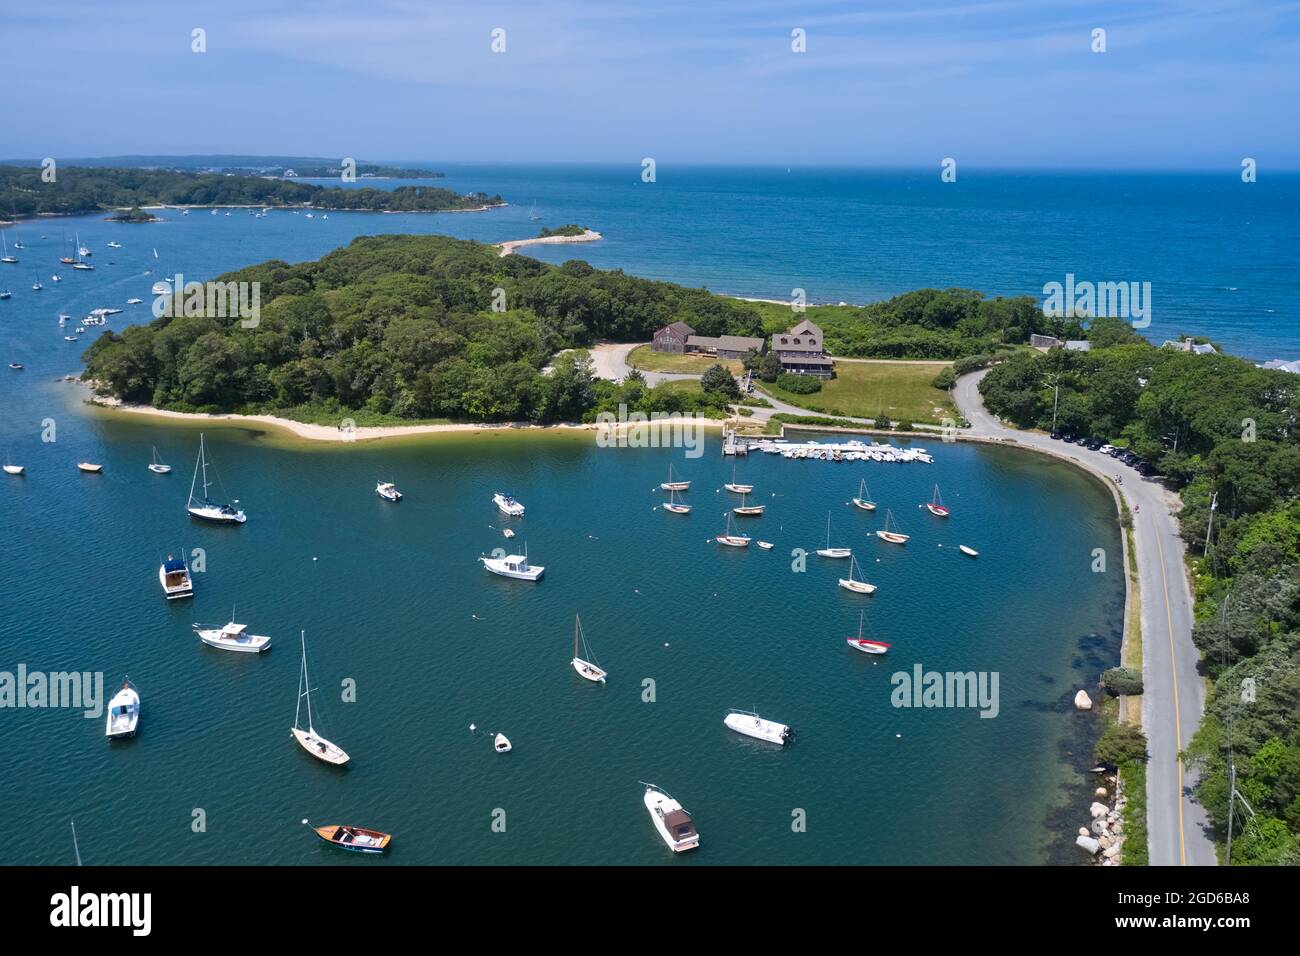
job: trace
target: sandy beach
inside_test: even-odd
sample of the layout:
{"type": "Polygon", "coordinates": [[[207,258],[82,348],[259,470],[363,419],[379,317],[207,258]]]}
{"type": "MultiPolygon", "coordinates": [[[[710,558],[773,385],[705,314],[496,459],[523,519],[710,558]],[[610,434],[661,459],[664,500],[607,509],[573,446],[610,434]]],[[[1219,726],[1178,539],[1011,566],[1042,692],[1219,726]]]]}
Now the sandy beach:
{"type": "Polygon", "coordinates": [[[543,244],[578,243],[595,241],[603,238],[602,234],[587,228],[581,235],[573,236],[550,236],[508,241],[497,244],[501,250],[498,256],[503,257],[510,255],[518,248],[532,245],[543,244]]]}

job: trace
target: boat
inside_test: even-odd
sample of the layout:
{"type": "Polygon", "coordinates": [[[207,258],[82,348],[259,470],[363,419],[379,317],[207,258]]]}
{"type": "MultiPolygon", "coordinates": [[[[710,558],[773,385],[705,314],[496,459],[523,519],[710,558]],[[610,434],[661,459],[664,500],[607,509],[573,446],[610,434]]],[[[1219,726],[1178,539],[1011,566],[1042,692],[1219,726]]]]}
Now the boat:
{"type": "Polygon", "coordinates": [[[65,341],[74,342],[79,341],[75,335],[68,335],[63,337],[65,341]]]}
{"type": "Polygon", "coordinates": [[[150,471],[156,474],[168,474],[172,470],[171,466],[161,462],[159,459],[156,447],[152,447],[152,460],[148,467],[150,471]]]}
{"type": "Polygon", "coordinates": [[[161,280],[154,283],[150,293],[156,296],[171,294],[172,290],[169,280],[161,280]]]}
{"type": "Polygon", "coordinates": [[[127,305],[135,305],[142,304],[143,300],[137,297],[134,297],[127,300],[127,305]]]}
{"type": "MultiPolygon", "coordinates": [[[[365,828],[345,825],[326,825],[312,828],[318,837],[330,845],[349,851],[374,854],[380,854],[386,851],[392,840],[391,834],[365,828]]],[[[310,824],[304,819],[304,824],[310,824]]]]}
{"type": "Polygon", "coordinates": [[[738,733],[783,746],[793,738],[793,731],[789,726],[763,718],[755,713],[736,710],[732,709],[724,719],[724,724],[730,729],[738,733]]]}
{"type": "Polygon", "coordinates": [[[692,505],[681,503],[676,500],[676,490],[670,490],[670,501],[662,505],[667,512],[678,514],[687,514],[692,510],[692,505]]]}
{"type": "Polygon", "coordinates": [[[3,467],[4,472],[9,475],[18,476],[23,474],[24,470],[24,466],[7,463],[3,467]]]}
{"type": "Polygon", "coordinates": [[[515,537],[515,532],[509,528],[505,528],[503,531],[503,536],[508,539],[515,537]]]}
{"type": "Polygon", "coordinates": [[[207,478],[207,466],[204,436],[200,434],[200,447],[186,510],[191,516],[212,522],[241,524],[246,522],[246,516],[243,511],[234,507],[239,501],[223,505],[212,502],[208,495],[210,483],[207,478]],[[194,495],[194,489],[201,469],[203,477],[203,499],[199,502],[194,495]]]}
{"type": "Polygon", "coordinates": [[[538,213],[535,199],[530,210],[528,218],[531,221],[538,221],[542,218],[538,213]]]}
{"type": "Polygon", "coordinates": [[[24,364],[11,362],[12,363],[8,363],[8,368],[15,370],[21,370],[25,368],[24,364]]]}
{"type": "Polygon", "coordinates": [[[497,733],[494,738],[493,745],[495,752],[500,754],[509,753],[512,749],[512,745],[508,738],[502,733],[497,733]]]}
{"type": "Polygon", "coordinates": [[[861,479],[858,495],[852,499],[852,503],[860,509],[870,511],[876,510],[876,503],[868,497],[868,493],[865,484],[865,479],[861,479]]]}
{"type": "Polygon", "coordinates": [[[969,546],[962,544],[964,545],[959,545],[959,549],[962,553],[972,557],[978,557],[979,552],[969,546]]]}
{"type": "Polygon", "coordinates": [[[946,518],[950,516],[950,512],[948,508],[943,505],[938,485],[935,484],[931,502],[927,503],[926,507],[933,515],[946,518]]]}
{"type": "Polygon", "coordinates": [[[691,482],[689,480],[685,481],[673,481],[672,465],[670,463],[668,474],[668,480],[660,484],[661,490],[676,491],[684,491],[688,490],[691,482]]]}
{"type": "Polygon", "coordinates": [[[135,735],[139,721],[141,704],[138,692],[134,684],[127,678],[120,689],[109,702],[107,710],[106,725],[106,738],[113,739],[135,735]]]}
{"type": "Polygon", "coordinates": [[[736,467],[733,463],[733,473],[731,482],[724,484],[724,488],[731,492],[745,494],[752,493],[753,489],[753,485],[736,482],[736,467]]]}
{"type": "Polygon", "coordinates": [[[580,676],[592,682],[605,683],[607,672],[601,668],[595,663],[580,656],[579,640],[581,640],[583,653],[594,659],[594,657],[582,631],[579,617],[575,615],[574,655],[571,664],[580,676]]]}
{"type": "Polygon", "coordinates": [[[42,291],[44,287],[39,280],[35,280],[32,286],[32,290],[37,292],[42,291]]]}
{"type": "Polygon", "coordinates": [[[103,466],[100,464],[85,462],[77,462],[77,468],[84,473],[92,473],[97,474],[102,472],[103,466]]]}
{"type": "Polygon", "coordinates": [[[480,556],[478,560],[482,562],[486,570],[497,575],[520,580],[537,581],[542,575],[544,571],[544,566],[533,566],[528,563],[527,550],[525,546],[525,553],[521,555],[508,555],[501,557],[480,556]]]}
{"type": "Polygon", "coordinates": [[[0,233],[0,248],[4,252],[0,257],[0,263],[9,264],[17,264],[19,260],[8,252],[7,244],[3,233],[0,233]]]}
{"type": "Polygon", "coordinates": [[[852,556],[852,550],[848,548],[832,548],[830,545],[830,534],[831,516],[828,511],[827,532],[827,543],[825,548],[817,550],[817,554],[822,557],[840,559],[852,556]]]}
{"type": "Polygon", "coordinates": [[[12,292],[9,290],[0,290],[0,300],[6,300],[12,298],[12,292]]]}
{"type": "Polygon", "coordinates": [[[765,505],[751,506],[747,505],[747,494],[742,494],[742,504],[732,509],[736,515],[745,516],[757,516],[763,514],[765,510],[765,505]]]}
{"type": "Polygon", "coordinates": [[[886,515],[885,529],[876,531],[876,534],[880,539],[890,543],[900,544],[904,544],[908,541],[910,536],[897,531],[892,516],[892,511],[887,508],[886,515]]]}
{"type": "Polygon", "coordinates": [[[860,620],[858,636],[847,638],[846,642],[850,647],[865,653],[876,655],[886,654],[890,646],[887,642],[865,639],[863,636],[864,612],[860,612],[860,620]]]}
{"type": "Polygon", "coordinates": [[[857,593],[868,594],[873,594],[877,590],[877,586],[855,578],[853,573],[856,566],[856,558],[851,555],[851,560],[849,576],[847,579],[839,579],[838,583],[841,588],[857,593]]]}
{"type": "Polygon", "coordinates": [[[397,490],[394,483],[381,481],[377,483],[375,491],[382,499],[392,502],[397,502],[401,500],[403,496],[401,492],[397,490]]]}
{"type": "Polygon", "coordinates": [[[220,627],[210,626],[194,623],[192,627],[201,642],[214,648],[236,652],[249,653],[260,653],[269,649],[271,645],[271,638],[267,636],[249,634],[246,625],[232,621],[220,627]]]}
{"type": "Polygon", "coordinates": [[[77,261],[72,266],[73,270],[86,271],[93,271],[94,267],[92,264],[82,261],[77,261]]]}
{"type": "Polygon", "coordinates": [[[79,239],[79,233],[76,238],[77,246],[77,255],[83,257],[88,257],[93,255],[92,251],[90,248],[80,244],[79,239]]]}
{"type": "Polygon", "coordinates": [[[350,760],[349,755],[335,744],[316,733],[313,726],[311,707],[304,631],[302,635],[302,654],[299,681],[298,705],[295,712],[295,721],[290,733],[309,754],[326,763],[336,766],[342,766],[350,760]],[[304,696],[307,701],[307,711],[308,717],[306,730],[300,727],[300,711],[304,696]]]}
{"type": "Polygon", "coordinates": [[[698,847],[700,839],[691,817],[678,801],[664,791],[652,784],[645,784],[644,803],[655,827],[667,845],[675,852],[681,852],[698,847]]]}
{"type": "Polygon", "coordinates": [[[182,557],[176,558],[169,554],[159,567],[159,580],[167,600],[193,597],[193,581],[182,552],[182,557]]]}
{"type": "Polygon", "coordinates": [[[493,495],[493,501],[501,513],[511,517],[516,517],[523,516],[525,512],[525,506],[519,502],[511,495],[498,492],[493,495]]]}
{"type": "Polygon", "coordinates": [[[731,533],[731,512],[726,513],[727,523],[725,532],[721,535],[715,536],[715,540],[720,544],[731,547],[747,547],[752,539],[746,535],[736,535],[731,533]]]}
{"type": "Polygon", "coordinates": [[[114,241],[110,241],[107,243],[107,247],[116,249],[118,248],[122,248],[121,244],[114,241]]]}
{"type": "Polygon", "coordinates": [[[773,543],[761,540],[756,542],[758,547],[765,550],[770,550],[774,547],[773,543]]]}
{"type": "Polygon", "coordinates": [[[52,274],[51,279],[52,283],[58,283],[62,281],[61,276],[57,274],[52,274]]]}

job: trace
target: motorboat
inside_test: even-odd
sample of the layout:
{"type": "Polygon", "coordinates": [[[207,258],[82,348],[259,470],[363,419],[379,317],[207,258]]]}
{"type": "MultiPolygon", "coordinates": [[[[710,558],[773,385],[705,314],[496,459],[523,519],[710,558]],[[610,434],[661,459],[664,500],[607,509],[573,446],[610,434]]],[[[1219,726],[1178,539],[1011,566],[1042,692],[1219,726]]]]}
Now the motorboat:
{"type": "Polygon", "coordinates": [[[328,825],[312,828],[318,837],[332,846],[348,851],[372,854],[380,854],[386,851],[392,840],[392,835],[381,831],[346,825],[328,825]]]}
{"type": "Polygon", "coordinates": [[[375,491],[382,499],[392,502],[397,502],[401,500],[403,496],[401,492],[397,490],[394,483],[381,481],[377,483],[375,491]]]}
{"type": "Polygon", "coordinates": [[[671,797],[668,793],[653,785],[647,783],[643,800],[657,831],[671,850],[681,852],[699,847],[700,838],[692,819],[677,800],[671,797]]]}
{"type": "Polygon", "coordinates": [[[494,494],[492,499],[500,512],[510,517],[519,517],[524,515],[525,511],[525,506],[519,502],[511,495],[498,492],[494,494]]]}
{"type": "Polygon", "coordinates": [[[506,555],[502,557],[481,556],[477,559],[483,563],[484,567],[493,574],[509,578],[532,581],[538,581],[544,572],[544,566],[534,566],[529,564],[525,548],[525,555],[506,555]]]}
{"type": "Polygon", "coordinates": [[[127,678],[120,689],[108,703],[106,722],[106,738],[111,739],[134,736],[137,730],[140,715],[141,701],[135,685],[127,678]]]}
{"type": "Polygon", "coordinates": [[[761,740],[785,746],[793,737],[793,731],[789,726],[763,718],[755,713],[736,710],[731,710],[724,719],[725,725],[735,732],[761,740]]]}
{"type": "Polygon", "coordinates": [[[271,645],[271,637],[249,634],[245,624],[236,623],[233,620],[220,627],[216,627],[193,624],[192,627],[199,638],[205,645],[224,650],[247,653],[259,653],[269,649],[271,645]]]}
{"type": "Polygon", "coordinates": [[[495,752],[499,754],[509,753],[513,749],[510,740],[502,733],[497,733],[494,738],[493,745],[495,752]]]}
{"type": "Polygon", "coordinates": [[[170,600],[189,597],[193,597],[193,581],[184,557],[176,558],[169,554],[159,567],[159,579],[166,598],[170,600]]]}

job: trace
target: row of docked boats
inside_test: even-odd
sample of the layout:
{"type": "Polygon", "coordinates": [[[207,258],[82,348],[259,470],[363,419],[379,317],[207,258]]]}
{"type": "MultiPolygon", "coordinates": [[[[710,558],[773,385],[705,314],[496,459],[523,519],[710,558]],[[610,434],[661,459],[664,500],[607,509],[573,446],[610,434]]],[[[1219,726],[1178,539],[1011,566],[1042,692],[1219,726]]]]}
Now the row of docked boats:
{"type": "Polygon", "coordinates": [[[821,443],[814,440],[803,442],[792,442],[782,439],[759,440],[749,446],[767,454],[775,454],[787,459],[861,462],[902,463],[918,462],[929,464],[933,463],[933,458],[924,448],[904,448],[894,445],[856,440],[834,443],[821,443]]]}

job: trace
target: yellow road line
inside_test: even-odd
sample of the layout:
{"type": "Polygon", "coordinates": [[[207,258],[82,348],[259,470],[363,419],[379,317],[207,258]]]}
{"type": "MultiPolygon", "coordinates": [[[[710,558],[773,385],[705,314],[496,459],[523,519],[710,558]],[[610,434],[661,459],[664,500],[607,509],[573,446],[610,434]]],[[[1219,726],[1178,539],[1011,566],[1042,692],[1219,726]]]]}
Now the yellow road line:
{"type": "MultiPolygon", "coordinates": [[[[1174,697],[1176,740],[1177,751],[1181,751],[1181,730],[1178,685],[1174,653],[1174,644],[1171,607],[1169,599],[1167,578],[1164,561],[1163,548],[1158,531],[1155,535],[1159,554],[1162,583],[1166,607],[1168,640],[1171,654],[1170,658],[1174,697]]],[[[1180,757],[1176,751],[1175,756],[1178,786],[1177,793],[1179,838],[1180,846],[1180,865],[1186,865],[1186,857],[1183,808],[1182,804],[1183,770],[1180,757]]]]}

